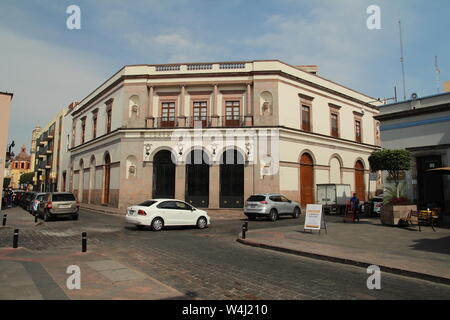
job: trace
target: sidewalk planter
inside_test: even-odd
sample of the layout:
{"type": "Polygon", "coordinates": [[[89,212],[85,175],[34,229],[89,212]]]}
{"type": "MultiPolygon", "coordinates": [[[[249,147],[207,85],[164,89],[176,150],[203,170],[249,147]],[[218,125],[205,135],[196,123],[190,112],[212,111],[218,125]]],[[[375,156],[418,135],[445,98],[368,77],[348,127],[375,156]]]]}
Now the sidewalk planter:
{"type": "Polygon", "coordinates": [[[381,223],[387,225],[399,225],[400,220],[406,218],[411,210],[416,211],[417,211],[417,205],[396,205],[388,204],[383,206],[382,211],[380,215],[381,223]]]}

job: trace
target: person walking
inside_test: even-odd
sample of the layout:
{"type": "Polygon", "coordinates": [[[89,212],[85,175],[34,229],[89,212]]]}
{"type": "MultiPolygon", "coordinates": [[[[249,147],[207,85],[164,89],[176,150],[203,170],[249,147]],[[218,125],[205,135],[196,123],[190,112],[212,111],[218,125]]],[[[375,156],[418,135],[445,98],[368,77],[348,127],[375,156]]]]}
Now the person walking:
{"type": "Polygon", "coordinates": [[[355,192],[353,195],[353,196],[350,201],[351,208],[353,212],[354,216],[354,220],[356,219],[359,223],[359,205],[360,201],[355,192]]]}

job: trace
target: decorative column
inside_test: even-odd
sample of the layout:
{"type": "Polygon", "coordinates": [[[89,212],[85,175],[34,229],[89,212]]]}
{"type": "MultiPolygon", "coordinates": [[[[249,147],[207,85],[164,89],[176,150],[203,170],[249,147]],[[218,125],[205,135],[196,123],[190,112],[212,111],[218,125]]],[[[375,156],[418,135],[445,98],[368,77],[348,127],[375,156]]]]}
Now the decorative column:
{"type": "Polygon", "coordinates": [[[149,128],[153,128],[154,126],[153,106],[154,87],[153,86],[149,86],[148,95],[148,114],[146,120],[146,127],[149,128]]]}
{"type": "Polygon", "coordinates": [[[214,84],[213,97],[212,109],[211,116],[211,123],[213,127],[217,127],[219,125],[218,106],[217,98],[218,96],[218,85],[216,84],[214,84]]]}
{"type": "Polygon", "coordinates": [[[209,180],[209,208],[219,208],[219,204],[220,182],[220,166],[218,162],[213,162],[211,166],[210,165],[209,180]]]}
{"type": "Polygon", "coordinates": [[[251,85],[249,82],[247,85],[247,97],[245,115],[245,125],[248,126],[253,126],[253,109],[251,101],[251,85]]]}
{"type": "Polygon", "coordinates": [[[186,174],[186,166],[183,162],[183,164],[177,164],[176,166],[176,170],[175,177],[176,175],[175,182],[175,198],[181,200],[185,200],[185,194],[186,174]]]}
{"type": "Polygon", "coordinates": [[[181,127],[185,127],[186,125],[185,106],[185,96],[186,90],[185,85],[182,85],[181,88],[180,105],[178,115],[178,126],[181,127]]]}

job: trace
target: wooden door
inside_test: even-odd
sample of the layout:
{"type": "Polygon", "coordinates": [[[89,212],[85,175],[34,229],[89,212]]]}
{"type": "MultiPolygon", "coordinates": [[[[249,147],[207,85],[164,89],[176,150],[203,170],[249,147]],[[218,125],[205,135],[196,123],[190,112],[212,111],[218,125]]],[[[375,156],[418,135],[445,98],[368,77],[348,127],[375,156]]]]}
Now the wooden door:
{"type": "Polygon", "coordinates": [[[301,192],[300,197],[302,206],[306,206],[308,204],[314,204],[314,165],[312,157],[306,153],[302,155],[300,162],[300,188],[301,192]]]}
{"type": "Polygon", "coordinates": [[[364,167],[361,161],[357,161],[355,167],[355,192],[357,196],[360,201],[365,201],[365,192],[364,171],[364,167]]]}

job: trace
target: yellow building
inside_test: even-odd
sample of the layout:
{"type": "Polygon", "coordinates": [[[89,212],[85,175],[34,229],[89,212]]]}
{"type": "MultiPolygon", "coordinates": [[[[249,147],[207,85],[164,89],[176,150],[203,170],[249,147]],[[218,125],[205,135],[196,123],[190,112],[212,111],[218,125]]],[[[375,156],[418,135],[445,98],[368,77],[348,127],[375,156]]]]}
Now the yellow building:
{"type": "Polygon", "coordinates": [[[10,165],[10,171],[11,181],[10,185],[13,189],[17,189],[21,188],[20,183],[20,179],[21,175],[27,173],[32,172],[31,167],[31,157],[26,151],[25,145],[22,145],[20,153],[13,160],[10,165]]]}

